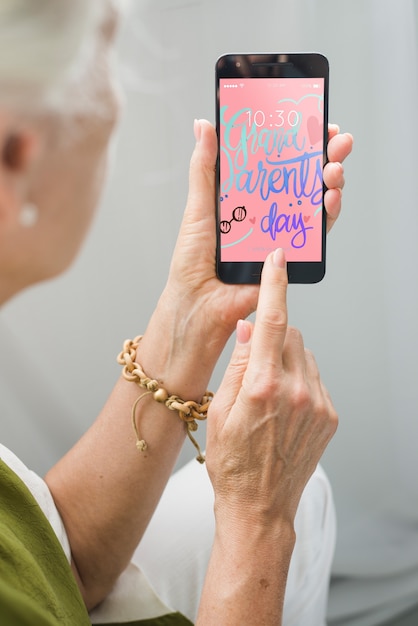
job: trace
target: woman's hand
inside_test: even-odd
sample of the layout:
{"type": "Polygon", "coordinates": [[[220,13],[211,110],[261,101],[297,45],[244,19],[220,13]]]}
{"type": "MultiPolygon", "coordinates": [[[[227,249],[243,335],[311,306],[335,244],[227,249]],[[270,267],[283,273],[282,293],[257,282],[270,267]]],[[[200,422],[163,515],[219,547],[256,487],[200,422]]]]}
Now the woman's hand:
{"type": "MultiPolygon", "coordinates": [[[[169,290],[178,295],[190,308],[196,306],[204,315],[207,331],[211,333],[217,331],[229,336],[233,330],[238,319],[247,317],[256,307],[258,292],[258,286],[235,286],[222,284],[216,276],[215,261],[216,234],[215,215],[215,167],[217,152],[217,142],[215,129],[208,121],[195,121],[196,146],[191,159],[188,202],[173,258],[168,285],[169,290]]],[[[327,230],[332,227],[340,213],[342,190],[344,186],[344,172],[342,163],[352,149],[352,137],[348,134],[340,134],[337,126],[329,125],[328,162],[324,169],[324,181],[328,189],[325,196],[325,204],[327,211],[327,230]]]]}
{"type": "Polygon", "coordinates": [[[211,405],[208,418],[206,462],[215,493],[216,534],[196,625],[214,626],[220,623],[244,626],[255,624],[280,625],[289,564],[294,545],[294,519],[301,495],[337,425],[337,415],[327,392],[322,383],[312,354],[305,350],[300,332],[287,326],[286,290],[287,286],[287,272],[282,249],[268,256],[264,265],[255,324],[241,320],[237,327],[237,342],[223,381],[211,405]]]}
{"type": "Polygon", "coordinates": [[[283,251],[278,250],[268,257],[264,267],[254,329],[249,321],[238,321],[236,345],[223,381],[210,407],[207,435],[207,465],[215,490],[217,511],[226,510],[229,517],[235,511],[239,520],[245,508],[247,519],[258,515],[267,525],[278,517],[292,521],[302,492],[337,427],[337,416],[329,395],[322,383],[313,355],[304,348],[302,336],[297,329],[287,327],[286,301],[287,275],[283,251]]]}

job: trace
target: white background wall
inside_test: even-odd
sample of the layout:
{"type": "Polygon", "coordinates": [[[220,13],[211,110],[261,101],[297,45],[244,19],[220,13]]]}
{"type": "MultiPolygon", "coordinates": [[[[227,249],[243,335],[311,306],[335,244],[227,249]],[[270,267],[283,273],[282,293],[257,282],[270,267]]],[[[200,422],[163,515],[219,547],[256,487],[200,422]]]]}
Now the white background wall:
{"type": "MultiPolygon", "coordinates": [[[[95,225],[75,266],[62,278],[28,291],[5,307],[0,314],[0,407],[2,418],[2,440],[37,471],[43,473],[92,422],[119,372],[115,359],[123,340],[143,331],[165,281],[167,269],[186,198],[188,161],[193,147],[193,117],[214,118],[214,62],[223,52],[317,50],[328,56],[331,68],[330,119],[355,135],[355,151],[347,163],[343,214],[328,241],[328,273],[323,283],[313,286],[290,286],[290,322],[302,329],[306,344],[314,350],[324,378],[340,414],[340,428],[322,461],[333,484],[339,521],[339,534],[330,607],[331,624],[370,626],[418,599],[418,331],[418,316],[417,95],[417,0],[408,0],[230,0],[151,0],[139,4],[121,34],[120,48],[130,77],[126,91],[126,107],[115,151],[114,168],[95,225]]],[[[227,349],[210,385],[215,390],[229,354],[227,349]]],[[[193,456],[193,448],[186,446],[182,461],[193,456]]]]}

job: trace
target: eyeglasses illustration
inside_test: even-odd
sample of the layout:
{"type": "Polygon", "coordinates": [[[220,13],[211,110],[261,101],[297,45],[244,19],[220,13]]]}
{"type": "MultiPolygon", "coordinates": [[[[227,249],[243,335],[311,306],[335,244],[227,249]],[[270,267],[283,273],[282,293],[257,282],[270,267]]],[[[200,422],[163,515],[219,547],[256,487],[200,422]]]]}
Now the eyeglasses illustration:
{"type": "Polygon", "coordinates": [[[233,221],[240,222],[244,221],[246,217],[247,213],[245,206],[237,206],[232,213],[232,218],[230,221],[226,220],[222,220],[219,225],[221,233],[226,234],[230,232],[231,228],[231,224],[233,221]]]}

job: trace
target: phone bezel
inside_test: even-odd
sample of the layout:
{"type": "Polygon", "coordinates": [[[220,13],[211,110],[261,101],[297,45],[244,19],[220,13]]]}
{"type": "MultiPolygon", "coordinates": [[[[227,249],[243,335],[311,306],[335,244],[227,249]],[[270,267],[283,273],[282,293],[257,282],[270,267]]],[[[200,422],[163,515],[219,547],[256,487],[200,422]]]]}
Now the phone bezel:
{"type": "MultiPolygon", "coordinates": [[[[216,63],[216,126],[218,137],[218,156],[216,166],[216,234],[217,238],[216,253],[216,265],[218,277],[224,282],[230,284],[256,284],[260,282],[262,269],[264,262],[229,262],[221,261],[220,248],[220,232],[218,227],[220,210],[220,195],[219,130],[220,126],[219,81],[223,78],[259,78],[264,76],[267,68],[271,77],[284,78],[300,77],[305,78],[324,78],[324,111],[323,162],[325,166],[327,159],[329,82],[329,64],[327,59],[324,55],[314,52],[304,53],[262,53],[250,54],[246,53],[230,54],[225,54],[219,57],[216,63]]],[[[320,262],[288,262],[287,266],[289,282],[309,284],[319,282],[324,278],[326,269],[326,212],[323,199],[322,241],[322,257],[320,262]]],[[[323,183],[323,198],[326,188],[323,183]]]]}

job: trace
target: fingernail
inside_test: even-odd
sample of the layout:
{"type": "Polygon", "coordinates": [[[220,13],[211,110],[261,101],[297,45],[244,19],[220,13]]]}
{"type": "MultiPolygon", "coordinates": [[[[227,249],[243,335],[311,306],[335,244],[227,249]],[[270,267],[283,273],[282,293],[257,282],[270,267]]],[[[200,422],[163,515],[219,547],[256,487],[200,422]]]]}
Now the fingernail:
{"type": "Polygon", "coordinates": [[[273,264],[278,268],[279,268],[283,269],[285,267],[286,263],[285,257],[283,249],[279,248],[277,249],[276,249],[273,255],[273,264]]]}
{"type": "Polygon", "coordinates": [[[195,139],[197,143],[200,141],[201,135],[201,125],[200,120],[195,119],[194,122],[194,133],[195,139]]]}
{"type": "Polygon", "coordinates": [[[247,321],[243,320],[238,320],[237,325],[236,331],[237,335],[237,342],[243,344],[248,343],[251,337],[251,326],[247,321]]]}

